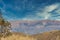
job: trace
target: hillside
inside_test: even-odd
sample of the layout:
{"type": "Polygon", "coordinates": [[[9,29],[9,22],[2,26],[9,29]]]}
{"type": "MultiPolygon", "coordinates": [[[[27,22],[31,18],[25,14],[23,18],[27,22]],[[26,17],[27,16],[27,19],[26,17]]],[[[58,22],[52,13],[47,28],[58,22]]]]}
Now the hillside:
{"type": "Polygon", "coordinates": [[[28,35],[21,33],[14,33],[16,32],[12,33],[13,34],[9,36],[4,38],[3,36],[1,39],[2,40],[35,40],[35,38],[33,38],[29,35],[28,35]]]}
{"type": "Polygon", "coordinates": [[[41,33],[32,35],[28,35],[21,33],[12,33],[12,35],[5,38],[2,37],[1,40],[60,40],[60,31],[56,30],[58,31],[53,31],[41,33]]]}
{"type": "Polygon", "coordinates": [[[38,40],[60,40],[60,31],[51,31],[49,32],[45,32],[40,34],[36,34],[32,36],[38,40]]]}

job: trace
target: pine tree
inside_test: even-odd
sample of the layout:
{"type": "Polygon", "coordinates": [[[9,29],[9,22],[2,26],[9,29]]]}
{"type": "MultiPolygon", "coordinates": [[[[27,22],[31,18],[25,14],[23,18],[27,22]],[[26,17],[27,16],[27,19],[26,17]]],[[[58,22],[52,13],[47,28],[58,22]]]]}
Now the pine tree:
{"type": "Polygon", "coordinates": [[[8,36],[11,32],[10,33],[11,27],[11,23],[7,21],[5,21],[2,15],[1,10],[0,12],[0,33],[1,35],[0,36],[4,37],[8,36]]]}

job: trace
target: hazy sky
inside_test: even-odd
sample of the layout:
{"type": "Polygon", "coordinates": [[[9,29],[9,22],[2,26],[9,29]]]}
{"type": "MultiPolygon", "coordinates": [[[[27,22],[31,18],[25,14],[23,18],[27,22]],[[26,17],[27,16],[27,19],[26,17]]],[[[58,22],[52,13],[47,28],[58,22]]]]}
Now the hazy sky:
{"type": "Polygon", "coordinates": [[[3,14],[4,18],[6,18],[8,20],[43,20],[47,19],[52,20],[60,20],[60,0],[0,0],[0,8],[3,14]]]}

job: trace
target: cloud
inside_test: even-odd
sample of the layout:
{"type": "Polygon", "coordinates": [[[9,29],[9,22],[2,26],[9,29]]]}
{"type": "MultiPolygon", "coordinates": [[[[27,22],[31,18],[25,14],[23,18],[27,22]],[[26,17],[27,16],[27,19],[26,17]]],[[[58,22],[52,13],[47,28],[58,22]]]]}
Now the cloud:
{"type": "MultiPolygon", "coordinates": [[[[56,4],[48,5],[49,6],[44,6],[44,8],[36,8],[38,9],[33,12],[29,14],[28,14],[23,18],[20,20],[41,20],[50,19],[48,18],[53,19],[54,19],[52,16],[53,13],[51,12],[53,11],[59,7],[59,4],[57,2],[56,4]],[[40,11],[39,12],[39,10],[40,10],[40,11]]],[[[57,18],[56,17],[56,19],[57,19],[57,18]]]]}
{"type": "Polygon", "coordinates": [[[9,15],[9,19],[16,19],[19,20],[20,19],[20,20],[45,20],[45,19],[59,19],[58,17],[52,17],[54,15],[54,13],[52,13],[52,11],[56,12],[56,13],[60,13],[60,11],[59,11],[60,9],[56,11],[54,11],[55,10],[58,9],[59,6],[59,3],[51,4],[50,5],[46,5],[46,3],[43,3],[39,5],[38,3],[35,4],[32,0],[31,1],[28,1],[28,0],[17,0],[17,1],[15,0],[15,1],[13,1],[13,3],[10,3],[10,2],[9,3],[6,1],[7,3],[5,3],[5,1],[2,0],[2,4],[5,5],[1,8],[3,13],[4,13],[5,16],[6,16],[6,19],[8,18],[9,15]],[[16,14],[18,14],[16,15],[16,14]],[[7,4],[8,3],[8,4],[7,4]],[[38,4],[38,5],[37,4],[38,4]],[[6,16],[7,15],[7,16],[6,16]],[[19,16],[18,15],[19,15],[19,16]],[[21,16],[22,15],[22,16],[21,16]]]}
{"type": "Polygon", "coordinates": [[[50,12],[58,8],[59,4],[53,4],[45,7],[45,12],[50,12]]]}
{"type": "Polygon", "coordinates": [[[54,13],[49,13],[58,8],[59,4],[51,4],[53,5],[45,6],[42,11],[43,12],[39,12],[35,14],[38,16],[39,17],[40,16],[44,18],[42,19],[50,19],[48,18],[52,16],[50,15],[54,13]]]}
{"type": "Polygon", "coordinates": [[[54,11],[58,14],[60,14],[60,4],[59,7],[54,11]]]}

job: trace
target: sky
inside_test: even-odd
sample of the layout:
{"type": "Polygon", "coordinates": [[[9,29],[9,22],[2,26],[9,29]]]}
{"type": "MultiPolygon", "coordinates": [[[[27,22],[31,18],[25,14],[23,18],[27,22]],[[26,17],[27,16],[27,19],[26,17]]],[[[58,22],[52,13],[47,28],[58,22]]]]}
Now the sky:
{"type": "Polygon", "coordinates": [[[45,19],[54,20],[60,20],[60,0],[0,0],[0,8],[2,12],[4,18],[8,20],[47,20],[45,19]]]}
{"type": "MultiPolygon", "coordinates": [[[[22,32],[23,31],[23,32],[25,31],[29,33],[33,32],[32,33],[35,33],[36,32],[38,33],[42,31],[44,32],[44,31],[49,31],[49,30],[56,30],[56,29],[59,29],[60,30],[60,25],[59,26],[54,25],[54,26],[51,26],[51,25],[47,24],[48,26],[46,27],[46,26],[44,26],[45,25],[44,22],[43,22],[44,25],[40,25],[39,21],[38,22],[35,22],[34,20],[59,20],[60,21],[60,0],[0,0],[0,9],[1,9],[2,15],[6,20],[11,21],[11,20],[17,20],[16,24],[15,22],[12,22],[13,25],[11,25],[15,27],[16,26],[17,28],[15,29],[13,28],[14,31],[19,31],[19,32],[22,32]],[[34,22],[31,23],[29,21],[28,22],[26,21],[26,24],[24,23],[24,21],[21,21],[20,22],[18,20],[33,20],[34,22]],[[20,25],[20,23],[22,24],[20,25]],[[36,23],[38,23],[36,24],[36,23]],[[26,24],[28,24],[26,25],[26,24]],[[22,23],[21,23],[22,22],[22,23]],[[23,25],[22,25],[23,24],[23,25]],[[24,24],[25,24],[25,25],[24,24]],[[35,25],[34,25],[35,24],[35,25]],[[34,26],[33,25],[34,25],[34,26]],[[56,26],[56,27],[55,26],[56,26]],[[23,31],[24,30],[24,31],[23,31]]],[[[58,23],[55,23],[58,24],[58,23]]],[[[54,24],[54,22],[53,23],[54,24]]],[[[60,23],[59,23],[60,24],[60,23]]]]}

